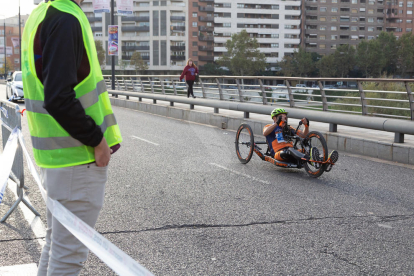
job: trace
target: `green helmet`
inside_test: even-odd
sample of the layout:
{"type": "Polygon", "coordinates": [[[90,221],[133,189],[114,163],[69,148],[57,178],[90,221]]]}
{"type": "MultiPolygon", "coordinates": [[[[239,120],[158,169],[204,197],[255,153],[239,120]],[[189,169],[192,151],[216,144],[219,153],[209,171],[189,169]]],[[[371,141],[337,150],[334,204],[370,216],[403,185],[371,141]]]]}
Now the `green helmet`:
{"type": "Polygon", "coordinates": [[[274,109],[271,113],[271,118],[280,114],[284,114],[288,115],[288,112],[284,111],[286,110],[282,108],[278,108],[274,109]]]}

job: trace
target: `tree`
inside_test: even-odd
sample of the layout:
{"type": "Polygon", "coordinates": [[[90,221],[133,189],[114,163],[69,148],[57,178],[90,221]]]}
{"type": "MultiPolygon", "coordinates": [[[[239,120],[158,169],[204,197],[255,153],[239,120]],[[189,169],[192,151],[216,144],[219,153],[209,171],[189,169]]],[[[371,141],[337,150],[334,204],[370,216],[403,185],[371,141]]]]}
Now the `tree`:
{"type": "Polygon", "coordinates": [[[142,59],[140,52],[136,51],[136,53],[135,51],[131,57],[130,64],[132,67],[133,65],[137,75],[138,74],[138,70],[142,75],[144,72],[144,71],[148,70],[149,66],[148,68],[147,62],[142,59]]]}
{"type": "Polygon", "coordinates": [[[207,75],[224,75],[229,71],[224,70],[216,63],[208,63],[204,65],[200,69],[200,74],[207,75]]]}
{"type": "Polygon", "coordinates": [[[105,59],[105,55],[106,57],[105,51],[103,47],[102,41],[98,40],[96,40],[95,43],[99,64],[102,65],[100,66],[104,65],[105,59]]]}
{"type": "Polygon", "coordinates": [[[219,59],[217,61],[220,65],[228,68],[235,74],[241,76],[252,75],[260,71],[265,70],[266,62],[264,53],[261,53],[259,49],[259,45],[256,39],[250,38],[246,30],[242,30],[239,34],[232,34],[231,40],[227,40],[225,46],[228,52],[219,59]]]}
{"type": "Polygon", "coordinates": [[[333,54],[325,56],[323,56],[317,63],[317,65],[316,65],[319,70],[319,73],[320,77],[337,77],[338,74],[334,58],[333,54]]]}
{"type": "Polygon", "coordinates": [[[125,70],[126,68],[129,64],[130,63],[126,60],[124,60],[120,59],[118,62],[118,64],[121,70],[125,70]]]}
{"type": "MultiPolygon", "coordinates": [[[[6,71],[7,73],[12,72],[14,71],[13,66],[13,64],[9,56],[6,60],[6,67],[7,65],[6,71]]],[[[0,75],[4,75],[5,73],[4,67],[4,63],[3,61],[2,67],[0,69],[0,75]]]]}
{"type": "Polygon", "coordinates": [[[396,37],[393,33],[389,33],[382,31],[376,40],[377,41],[378,41],[381,48],[381,51],[384,57],[385,61],[385,66],[384,70],[386,70],[388,74],[393,74],[396,72],[397,68],[398,54],[397,49],[396,51],[398,45],[396,37]]]}
{"type": "Polygon", "coordinates": [[[413,67],[413,59],[414,55],[413,51],[414,45],[414,37],[411,33],[407,33],[403,35],[402,35],[398,41],[398,47],[399,45],[398,54],[398,66],[400,74],[404,77],[405,76],[407,72],[412,71],[413,67]]]}
{"type": "Polygon", "coordinates": [[[311,73],[314,69],[314,62],[313,62],[311,53],[307,53],[301,46],[298,51],[294,52],[293,56],[294,62],[296,69],[296,71],[299,76],[299,77],[306,76],[310,75],[311,73]]]}
{"type": "Polygon", "coordinates": [[[284,56],[281,62],[278,63],[278,65],[281,69],[281,73],[285,76],[290,77],[294,75],[295,73],[295,66],[293,56],[288,55],[284,55],[284,56]]]}
{"type": "Polygon", "coordinates": [[[349,71],[353,69],[355,65],[355,49],[351,46],[347,44],[346,44],[339,46],[333,54],[334,59],[334,63],[337,69],[338,76],[342,77],[342,78],[346,76],[349,72],[349,71]]]}

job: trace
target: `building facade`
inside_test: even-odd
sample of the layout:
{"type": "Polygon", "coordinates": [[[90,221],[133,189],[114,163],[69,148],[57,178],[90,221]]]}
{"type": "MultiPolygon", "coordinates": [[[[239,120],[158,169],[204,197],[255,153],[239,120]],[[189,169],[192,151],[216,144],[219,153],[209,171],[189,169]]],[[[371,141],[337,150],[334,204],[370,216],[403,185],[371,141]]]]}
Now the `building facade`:
{"type": "Polygon", "coordinates": [[[382,0],[311,0],[305,2],[304,31],[304,42],[307,52],[316,52],[323,55],[331,53],[340,45],[345,44],[356,46],[360,40],[366,39],[368,40],[376,38],[384,28],[384,4],[382,0]]]}
{"type": "MultiPolygon", "coordinates": [[[[2,72],[5,65],[4,44],[5,39],[6,41],[6,48],[11,47],[11,53],[6,52],[7,56],[7,63],[9,63],[7,67],[9,68],[10,64],[12,64],[11,69],[13,71],[20,71],[20,47],[16,42],[19,38],[19,34],[18,17],[16,22],[15,17],[10,18],[6,18],[6,27],[4,31],[4,24],[0,25],[0,67],[2,72]],[[15,44],[13,44],[13,39],[15,42],[15,44]]],[[[21,28],[21,35],[24,29],[24,25],[22,23],[21,28]]],[[[22,16],[23,20],[27,19],[28,15],[22,16]]]]}
{"type": "Polygon", "coordinates": [[[407,1],[408,0],[398,1],[387,1],[385,4],[385,30],[388,32],[393,32],[395,36],[399,37],[406,33],[412,33],[413,29],[413,21],[414,17],[413,12],[413,0],[407,1]]]}
{"type": "MultiPolygon", "coordinates": [[[[134,1],[133,15],[129,16],[115,16],[114,24],[119,26],[118,42],[119,44],[118,56],[115,57],[116,70],[135,70],[129,65],[132,54],[136,51],[140,52],[142,59],[147,62],[149,67],[148,71],[154,74],[165,74],[176,73],[182,70],[188,56],[188,32],[186,24],[188,16],[188,1],[134,1]]],[[[96,40],[102,41],[106,54],[106,59],[102,69],[107,70],[111,70],[111,56],[108,56],[108,25],[110,25],[110,13],[94,13],[93,10],[92,0],[87,0],[82,3],[82,8],[89,20],[96,40]]]]}

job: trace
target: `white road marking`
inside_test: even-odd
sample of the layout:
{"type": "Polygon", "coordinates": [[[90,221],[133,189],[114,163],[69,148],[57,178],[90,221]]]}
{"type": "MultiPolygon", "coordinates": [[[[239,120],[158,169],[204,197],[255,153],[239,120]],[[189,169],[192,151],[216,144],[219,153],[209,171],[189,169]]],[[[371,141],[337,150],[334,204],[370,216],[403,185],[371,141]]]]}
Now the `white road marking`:
{"type": "MultiPolygon", "coordinates": [[[[40,218],[40,217],[34,215],[32,211],[22,202],[19,205],[19,206],[24,216],[24,217],[29,224],[35,236],[41,247],[43,247],[45,243],[45,240],[43,239],[46,235],[46,230],[40,218]]],[[[18,198],[17,191],[16,193],[17,184],[9,179],[8,183],[8,187],[10,191],[14,194],[16,199],[18,198]]],[[[24,197],[28,202],[31,205],[29,198],[24,194],[24,197]]],[[[9,216],[13,217],[13,213],[9,216]]],[[[0,273],[0,275],[4,275],[2,274],[0,273]]]]}
{"type": "Polygon", "coordinates": [[[136,139],[142,140],[143,141],[154,145],[159,146],[159,144],[149,141],[145,139],[134,136],[130,136],[136,139]]]}
{"type": "Polygon", "coordinates": [[[0,267],[0,275],[5,276],[33,276],[37,275],[37,271],[38,269],[36,264],[35,263],[31,263],[29,264],[10,266],[0,267]]]}
{"type": "Polygon", "coordinates": [[[252,176],[235,171],[222,166],[214,163],[210,163],[210,165],[212,165],[228,171],[234,174],[236,174],[253,180],[264,184],[270,184],[270,182],[259,179],[252,176]]]}
{"type": "Polygon", "coordinates": [[[378,224],[378,226],[383,228],[392,229],[393,227],[389,225],[383,224],[378,224]]]}

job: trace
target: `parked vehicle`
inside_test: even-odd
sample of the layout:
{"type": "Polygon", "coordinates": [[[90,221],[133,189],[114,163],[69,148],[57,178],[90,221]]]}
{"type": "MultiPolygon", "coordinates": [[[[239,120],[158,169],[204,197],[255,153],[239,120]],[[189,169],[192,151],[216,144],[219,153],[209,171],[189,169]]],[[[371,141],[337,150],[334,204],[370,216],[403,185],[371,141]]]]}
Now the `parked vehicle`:
{"type": "Polygon", "coordinates": [[[11,77],[7,79],[6,88],[6,98],[11,100],[12,101],[24,100],[23,84],[22,79],[22,72],[20,71],[15,71],[11,76],[11,77]]]}
{"type": "Polygon", "coordinates": [[[306,85],[304,84],[297,84],[296,87],[306,88],[306,85]]]}

